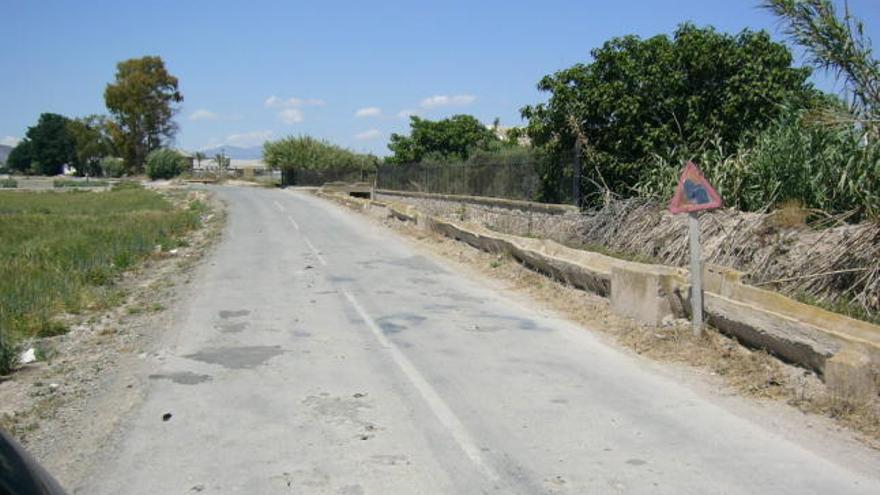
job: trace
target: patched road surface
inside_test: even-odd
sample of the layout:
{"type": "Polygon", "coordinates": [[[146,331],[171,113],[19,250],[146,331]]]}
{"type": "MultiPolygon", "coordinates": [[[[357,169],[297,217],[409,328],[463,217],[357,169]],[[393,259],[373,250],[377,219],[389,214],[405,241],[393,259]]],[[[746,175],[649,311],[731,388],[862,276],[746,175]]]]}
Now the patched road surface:
{"type": "Polygon", "coordinates": [[[795,443],[754,418],[732,412],[654,365],[608,346],[590,332],[539,313],[415,250],[386,230],[357,215],[304,193],[232,187],[214,189],[229,205],[229,223],[222,241],[194,279],[193,296],[174,307],[174,326],[166,331],[161,352],[146,358],[142,379],[148,386],[145,400],[128,418],[101,455],[102,465],[77,494],[152,494],[229,493],[254,494],[435,494],[528,493],[603,494],[607,493],[696,494],[878,494],[880,471],[857,468],[820,450],[795,443]]]}

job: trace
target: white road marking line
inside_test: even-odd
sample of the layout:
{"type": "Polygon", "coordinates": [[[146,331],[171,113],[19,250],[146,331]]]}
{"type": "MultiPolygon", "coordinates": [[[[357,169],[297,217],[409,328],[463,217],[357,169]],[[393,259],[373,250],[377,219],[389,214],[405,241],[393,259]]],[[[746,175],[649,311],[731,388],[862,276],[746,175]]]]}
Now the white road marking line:
{"type": "Polygon", "coordinates": [[[304,237],[304,239],[308,246],[315,255],[319,261],[322,265],[327,266],[328,264],[324,258],[322,257],[320,253],[310,241],[308,238],[304,237]]]}
{"type": "Polygon", "coordinates": [[[297,222],[290,216],[287,216],[288,219],[295,228],[296,230],[300,230],[300,228],[297,222]]]}
{"type": "Polygon", "coordinates": [[[279,203],[277,201],[273,201],[273,202],[275,206],[278,210],[283,212],[286,211],[284,207],[279,203]]]}
{"type": "Polygon", "coordinates": [[[486,462],[482,455],[480,450],[461,421],[453,412],[407,357],[394,344],[389,341],[376,323],[367,313],[351,293],[347,290],[342,290],[345,296],[372,332],[382,347],[386,348],[397,365],[404,373],[425,401],[436,416],[469,458],[487,475],[492,482],[500,482],[500,477],[486,462]]]}

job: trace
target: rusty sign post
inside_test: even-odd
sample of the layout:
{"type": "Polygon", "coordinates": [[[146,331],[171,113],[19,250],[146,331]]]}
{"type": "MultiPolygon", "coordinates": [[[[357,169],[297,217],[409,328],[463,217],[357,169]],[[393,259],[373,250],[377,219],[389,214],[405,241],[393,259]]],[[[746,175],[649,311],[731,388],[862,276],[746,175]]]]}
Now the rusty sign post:
{"type": "Polygon", "coordinates": [[[692,322],[694,336],[700,336],[703,328],[703,289],[702,278],[703,274],[700,238],[700,223],[699,212],[722,207],[722,200],[716,191],[708,182],[698,167],[693,162],[688,162],[683,169],[675,192],[669,206],[669,210],[674,214],[688,213],[689,236],[692,322]]]}

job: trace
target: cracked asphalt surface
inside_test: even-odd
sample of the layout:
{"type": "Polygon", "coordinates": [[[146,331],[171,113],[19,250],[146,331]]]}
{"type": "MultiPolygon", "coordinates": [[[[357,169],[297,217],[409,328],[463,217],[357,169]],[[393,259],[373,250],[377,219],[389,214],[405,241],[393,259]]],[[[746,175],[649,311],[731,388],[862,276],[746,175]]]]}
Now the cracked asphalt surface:
{"type": "Polygon", "coordinates": [[[145,361],[146,396],[105,449],[103,467],[77,493],[120,494],[249,493],[358,494],[597,493],[792,493],[880,493],[880,471],[855,467],[787,438],[756,420],[734,413],[654,365],[610,346],[588,331],[534,310],[419,252],[376,224],[306,193],[252,188],[213,188],[228,203],[229,221],[223,240],[198,272],[192,297],[179,302],[159,353],[145,361]]]}

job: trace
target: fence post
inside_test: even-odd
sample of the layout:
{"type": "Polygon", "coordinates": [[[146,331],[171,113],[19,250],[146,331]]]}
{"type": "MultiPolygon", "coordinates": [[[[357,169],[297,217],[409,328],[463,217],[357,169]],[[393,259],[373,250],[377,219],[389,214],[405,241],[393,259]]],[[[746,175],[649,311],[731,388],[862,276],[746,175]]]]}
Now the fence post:
{"type": "Polygon", "coordinates": [[[574,206],[581,207],[582,200],[581,193],[581,177],[582,173],[581,166],[581,150],[580,141],[576,140],[574,151],[574,159],[573,166],[574,170],[573,177],[573,196],[574,206]]]}

